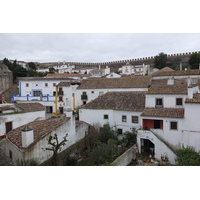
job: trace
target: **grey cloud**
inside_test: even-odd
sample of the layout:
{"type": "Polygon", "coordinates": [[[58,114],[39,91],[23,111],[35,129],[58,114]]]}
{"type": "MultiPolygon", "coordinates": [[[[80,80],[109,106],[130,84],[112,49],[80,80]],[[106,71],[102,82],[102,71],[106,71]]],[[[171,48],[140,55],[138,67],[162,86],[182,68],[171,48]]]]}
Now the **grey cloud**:
{"type": "Polygon", "coordinates": [[[154,56],[161,52],[164,52],[168,54],[188,52],[191,51],[200,51],[200,34],[194,33],[195,34],[190,33],[186,34],[182,33],[140,33],[73,33],[39,33],[41,34],[33,33],[11,33],[7,34],[0,34],[0,59],[6,57],[10,59],[15,59],[19,60],[40,62],[59,61],[96,62],[103,62],[137,58],[141,57],[154,56]]]}

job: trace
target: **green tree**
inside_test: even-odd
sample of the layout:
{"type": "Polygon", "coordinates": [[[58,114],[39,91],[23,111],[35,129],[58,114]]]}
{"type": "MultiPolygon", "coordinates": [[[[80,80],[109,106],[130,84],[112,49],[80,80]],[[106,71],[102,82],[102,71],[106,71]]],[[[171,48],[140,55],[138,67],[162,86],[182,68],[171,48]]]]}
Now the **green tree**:
{"type": "Polygon", "coordinates": [[[176,165],[181,166],[200,166],[200,156],[199,152],[197,152],[193,149],[195,148],[190,147],[186,147],[185,149],[184,145],[182,148],[177,150],[176,153],[177,156],[175,160],[176,161],[176,165]]]}
{"type": "Polygon", "coordinates": [[[29,62],[28,65],[30,69],[35,71],[37,69],[35,63],[31,62],[29,62]]]}
{"type": "Polygon", "coordinates": [[[110,128],[109,124],[104,124],[104,126],[100,128],[100,141],[104,143],[108,143],[106,142],[110,139],[114,139],[117,140],[117,137],[115,131],[113,131],[111,127],[110,128]]]}
{"type": "Polygon", "coordinates": [[[158,54],[160,55],[155,56],[154,61],[154,67],[160,69],[164,68],[165,67],[166,67],[168,59],[167,56],[168,55],[162,52],[160,53],[158,54]]]}
{"type": "Polygon", "coordinates": [[[191,55],[189,60],[188,61],[188,62],[191,67],[191,69],[199,69],[200,61],[200,53],[195,53],[191,55]]]}
{"type": "Polygon", "coordinates": [[[132,128],[131,131],[127,131],[124,133],[124,137],[123,138],[120,142],[122,144],[127,147],[130,147],[137,143],[137,136],[138,130],[137,132],[136,128],[132,128]]]}
{"type": "Polygon", "coordinates": [[[49,68],[49,73],[55,73],[56,71],[56,69],[52,67],[49,68]]]}

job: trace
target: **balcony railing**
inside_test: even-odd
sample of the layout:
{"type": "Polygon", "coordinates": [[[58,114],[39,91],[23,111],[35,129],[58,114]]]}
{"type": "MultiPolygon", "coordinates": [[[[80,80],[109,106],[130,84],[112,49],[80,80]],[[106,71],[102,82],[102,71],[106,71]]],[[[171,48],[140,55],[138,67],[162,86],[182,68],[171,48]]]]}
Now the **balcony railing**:
{"type": "Polygon", "coordinates": [[[81,100],[88,100],[88,96],[86,95],[81,95],[81,100]]]}

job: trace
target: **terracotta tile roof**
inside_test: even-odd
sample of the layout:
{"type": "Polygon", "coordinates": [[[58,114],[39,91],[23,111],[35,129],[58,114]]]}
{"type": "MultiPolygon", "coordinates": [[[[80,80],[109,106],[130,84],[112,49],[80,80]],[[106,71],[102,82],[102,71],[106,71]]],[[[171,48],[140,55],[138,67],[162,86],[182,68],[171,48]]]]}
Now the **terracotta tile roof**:
{"type": "Polygon", "coordinates": [[[17,79],[20,81],[28,81],[32,80],[36,81],[35,80],[44,81],[48,81],[51,80],[49,81],[56,80],[62,80],[67,81],[65,80],[71,81],[75,79],[64,77],[53,77],[49,76],[51,77],[18,77],[17,79]]]}
{"type": "Polygon", "coordinates": [[[149,84],[150,86],[150,81],[151,77],[147,76],[140,76],[136,77],[125,77],[109,79],[107,78],[93,78],[82,80],[81,85],[76,89],[98,89],[117,88],[148,88],[149,84]]]}
{"type": "Polygon", "coordinates": [[[71,82],[61,82],[56,86],[65,87],[69,86],[75,84],[76,84],[80,85],[80,82],[76,81],[78,82],[73,82],[75,81],[71,82]]]}
{"type": "Polygon", "coordinates": [[[161,69],[153,73],[152,72],[152,76],[159,76],[160,72],[162,75],[163,72],[167,73],[165,72],[171,72],[176,71],[168,67],[165,67],[161,69]]]}
{"type": "Polygon", "coordinates": [[[45,110],[45,108],[42,104],[38,103],[19,103],[14,105],[26,112],[28,112],[41,111],[45,110]]]}
{"type": "MultiPolygon", "coordinates": [[[[0,111],[13,110],[14,111],[16,109],[12,106],[1,106],[0,109],[0,111]]],[[[3,105],[3,104],[2,103],[2,105],[3,105]]]]}
{"type": "Polygon", "coordinates": [[[188,89],[187,82],[185,79],[181,80],[174,80],[174,84],[172,85],[168,85],[167,83],[167,79],[161,79],[159,80],[152,80],[150,88],[148,90],[147,94],[186,94],[188,93],[188,89]]]}
{"type": "Polygon", "coordinates": [[[196,93],[198,94],[194,94],[192,99],[187,98],[185,101],[185,103],[200,103],[200,93],[196,93]]]}
{"type": "Polygon", "coordinates": [[[156,73],[152,74],[152,76],[181,76],[196,75],[200,75],[200,70],[183,70],[181,71],[160,71],[156,73]]]}
{"type": "Polygon", "coordinates": [[[34,141],[27,149],[38,141],[43,137],[48,134],[52,132],[52,131],[60,126],[70,119],[69,117],[63,117],[59,118],[52,118],[44,120],[39,121],[35,121],[22,126],[12,130],[6,134],[6,138],[10,141],[17,147],[22,150],[24,149],[22,146],[22,141],[21,132],[25,126],[27,126],[33,129],[34,135],[34,141]]]}
{"type": "Polygon", "coordinates": [[[90,74],[72,74],[64,73],[62,74],[47,74],[46,77],[89,77],[92,75],[90,74]]]}
{"type": "Polygon", "coordinates": [[[109,92],[105,94],[101,96],[100,96],[94,100],[83,106],[80,108],[87,109],[102,109],[121,110],[139,111],[143,111],[143,110],[145,107],[145,92],[109,92]]]}
{"type": "Polygon", "coordinates": [[[166,108],[145,108],[142,114],[141,115],[141,116],[156,117],[161,117],[176,118],[184,118],[184,109],[180,109],[166,108]]]}

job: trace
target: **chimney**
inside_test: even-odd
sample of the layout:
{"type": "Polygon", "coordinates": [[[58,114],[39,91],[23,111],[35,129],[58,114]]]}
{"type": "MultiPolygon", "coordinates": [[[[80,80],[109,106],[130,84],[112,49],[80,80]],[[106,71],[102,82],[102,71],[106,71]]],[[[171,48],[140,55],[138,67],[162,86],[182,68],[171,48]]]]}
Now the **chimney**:
{"type": "Polygon", "coordinates": [[[27,148],[30,144],[34,142],[34,136],[33,129],[29,128],[31,127],[26,126],[22,129],[21,133],[22,139],[22,146],[23,148],[27,148]]]}
{"type": "Polygon", "coordinates": [[[73,112],[74,111],[71,111],[70,109],[66,111],[66,117],[70,117],[71,118],[70,121],[70,131],[69,131],[73,136],[75,133],[75,123],[76,119],[75,121],[75,116],[73,112]]]}
{"type": "Polygon", "coordinates": [[[174,77],[172,77],[167,80],[167,85],[174,85],[174,77]]]}

